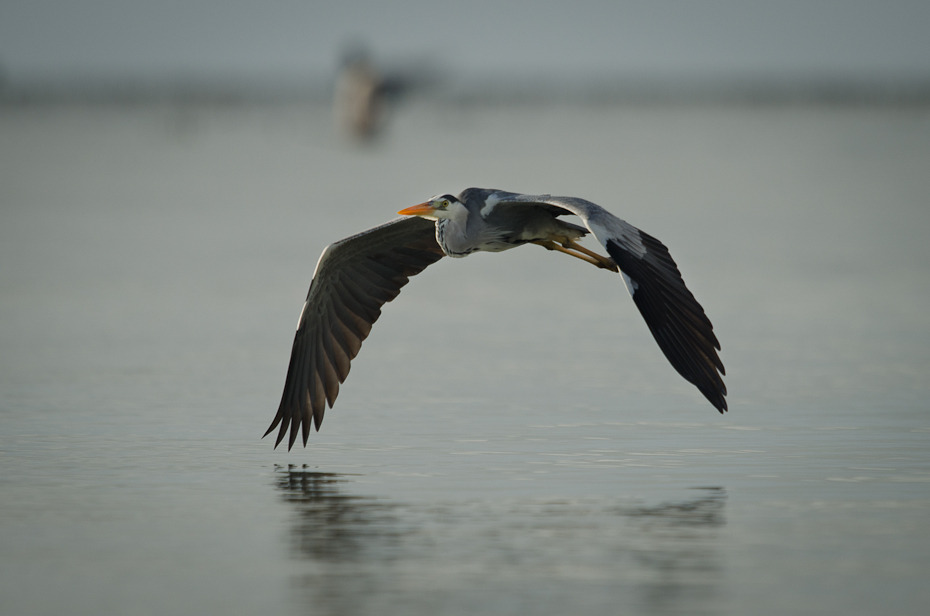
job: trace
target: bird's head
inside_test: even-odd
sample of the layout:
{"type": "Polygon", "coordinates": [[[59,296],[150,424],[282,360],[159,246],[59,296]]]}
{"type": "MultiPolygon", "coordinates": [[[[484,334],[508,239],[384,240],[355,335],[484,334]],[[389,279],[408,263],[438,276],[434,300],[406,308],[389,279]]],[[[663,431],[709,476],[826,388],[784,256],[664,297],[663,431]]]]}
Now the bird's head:
{"type": "Polygon", "coordinates": [[[409,216],[416,216],[435,221],[453,218],[465,211],[465,206],[457,197],[447,194],[443,194],[434,197],[423,203],[400,210],[398,214],[409,216]]]}

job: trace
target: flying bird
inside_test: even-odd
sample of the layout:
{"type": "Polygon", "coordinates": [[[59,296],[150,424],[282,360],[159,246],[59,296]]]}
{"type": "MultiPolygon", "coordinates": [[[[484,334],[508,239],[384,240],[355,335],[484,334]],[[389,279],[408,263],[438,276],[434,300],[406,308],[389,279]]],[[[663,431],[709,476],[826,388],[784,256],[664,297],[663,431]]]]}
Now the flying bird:
{"type": "Polygon", "coordinates": [[[289,434],[288,449],[292,447],[300,433],[306,446],[312,424],[319,431],[326,406],[332,407],[357,353],[381,312],[381,306],[397,297],[410,278],[445,256],[462,257],[477,251],[499,252],[531,243],[584,260],[599,268],[619,273],[658,345],[676,371],[699,390],[721,414],[727,410],[724,368],[717,351],[721,348],[709,319],[686,285],[665,244],[590,201],[574,197],[522,194],[493,189],[469,188],[457,195],[443,194],[398,212],[401,217],[329,245],[321,254],[298,322],[281,402],[265,437],[279,426],[275,447],[289,434]],[[582,246],[577,241],[591,232],[609,256],[601,255],[582,246]],[[584,227],[560,219],[566,215],[578,216],[584,227]]]}

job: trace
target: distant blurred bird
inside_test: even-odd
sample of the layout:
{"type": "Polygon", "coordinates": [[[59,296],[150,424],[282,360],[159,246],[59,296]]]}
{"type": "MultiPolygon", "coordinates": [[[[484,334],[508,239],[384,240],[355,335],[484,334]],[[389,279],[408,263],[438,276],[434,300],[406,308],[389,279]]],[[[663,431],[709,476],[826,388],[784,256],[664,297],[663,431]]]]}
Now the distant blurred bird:
{"type": "MultiPolygon", "coordinates": [[[[462,257],[477,251],[497,252],[532,243],[576,257],[597,267],[620,273],[635,303],[663,353],[678,373],[691,383],[722,413],[727,411],[726,388],[721,375],[726,373],[717,352],[721,348],[704,310],[687,288],[667,248],[659,241],[593,203],[579,198],[521,194],[492,189],[468,188],[456,196],[444,194],[398,212],[403,217],[329,245],[320,256],[298,323],[282,398],[276,415],[265,436],[279,426],[276,448],[290,429],[288,448],[292,447],[300,432],[306,446],[312,422],[319,431],[326,405],[332,407],[351,364],[386,302],[393,300],[410,278],[445,256],[462,257]],[[590,231],[610,256],[602,256],[575,242],[590,231]],[[575,215],[584,223],[584,227],[560,220],[562,215],[575,215]]],[[[445,349],[444,357],[454,357],[456,349],[445,349]]]]}
{"type": "Polygon", "coordinates": [[[383,86],[381,78],[370,61],[367,52],[361,49],[354,49],[345,55],[335,86],[333,105],[336,123],[344,132],[353,137],[362,140],[371,138],[380,127],[383,113],[383,86]]]}
{"type": "Polygon", "coordinates": [[[391,112],[404,100],[432,89],[440,79],[440,71],[433,63],[433,57],[425,59],[409,58],[386,65],[372,61],[372,56],[364,45],[356,43],[346,48],[342,55],[333,93],[333,106],[334,120],[339,131],[360,143],[368,143],[379,134],[386,124],[391,112]]]}

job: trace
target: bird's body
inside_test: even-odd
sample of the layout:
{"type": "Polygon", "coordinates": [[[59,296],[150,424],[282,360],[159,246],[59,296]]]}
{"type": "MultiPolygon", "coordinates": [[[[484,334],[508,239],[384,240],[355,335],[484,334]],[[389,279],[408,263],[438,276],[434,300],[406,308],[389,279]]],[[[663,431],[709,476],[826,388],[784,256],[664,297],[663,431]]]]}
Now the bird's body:
{"type": "Polygon", "coordinates": [[[727,408],[718,343],[709,320],[686,286],[665,245],[595,204],[580,198],[522,194],[490,189],[468,188],[457,196],[443,195],[399,212],[405,216],[329,245],[320,256],[298,324],[282,400],[266,435],[280,425],[276,447],[290,430],[289,449],[301,432],[306,445],[312,423],[319,429],[327,403],[331,408],[353,360],[385,303],[394,299],[410,278],[444,256],[463,257],[477,251],[498,252],[533,242],[620,274],[660,348],[676,370],[699,389],[722,414],[727,408]],[[590,231],[610,256],[601,256],[575,242],[590,231]],[[584,227],[560,220],[561,215],[575,215],[584,223],[584,227]]]}
{"type": "Polygon", "coordinates": [[[572,241],[587,234],[587,229],[558,219],[566,211],[562,209],[540,203],[535,205],[522,205],[514,203],[499,207],[494,195],[501,195],[501,191],[474,188],[464,191],[460,197],[443,196],[450,204],[446,210],[448,217],[436,219],[436,239],[447,256],[462,257],[477,251],[498,252],[514,248],[532,241],[552,239],[557,237],[572,241]]]}

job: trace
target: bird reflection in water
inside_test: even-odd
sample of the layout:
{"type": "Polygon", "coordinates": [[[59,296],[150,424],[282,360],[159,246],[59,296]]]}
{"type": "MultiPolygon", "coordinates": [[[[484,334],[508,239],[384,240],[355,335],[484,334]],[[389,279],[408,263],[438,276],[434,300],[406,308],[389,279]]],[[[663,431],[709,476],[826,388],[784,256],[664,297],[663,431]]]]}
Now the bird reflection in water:
{"type": "Polygon", "coordinates": [[[339,486],[350,481],[350,475],[300,470],[290,464],[286,472],[276,472],[277,484],[285,499],[296,507],[299,517],[292,535],[294,545],[301,556],[320,561],[352,561],[370,557],[373,549],[397,544],[403,535],[401,520],[393,513],[399,505],[375,498],[342,493],[339,486]]]}
{"type": "Polygon", "coordinates": [[[315,613],[435,613],[442,610],[481,612],[510,601],[525,613],[555,613],[559,608],[577,613],[598,613],[606,606],[628,606],[642,613],[667,613],[690,608],[689,613],[711,612],[717,604],[723,567],[716,537],[725,523],[726,490],[718,487],[694,489],[692,498],[651,506],[618,503],[618,499],[518,500],[408,504],[389,499],[358,495],[351,475],[316,472],[293,466],[279,468],[275,479],[284,499],[293,505],[297,515],[290,531],[291,545],[306,567],[294,581],[315,613]]]}

